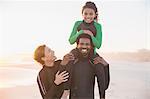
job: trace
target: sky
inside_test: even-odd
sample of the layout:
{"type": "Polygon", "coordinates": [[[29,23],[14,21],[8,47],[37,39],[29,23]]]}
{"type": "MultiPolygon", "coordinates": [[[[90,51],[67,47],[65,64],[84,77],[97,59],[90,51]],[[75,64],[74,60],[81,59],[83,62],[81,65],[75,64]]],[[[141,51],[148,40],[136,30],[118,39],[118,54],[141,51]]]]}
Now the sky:
{"type": "MultiPolygon", "coordinates": [[[[69,45],[68,39],[72,30],[75,21],[82,20],[82,13],[81,15],[82,6],[85,4],[86,0],[0,0],[0,56],[11,55],[17,53],[33,53],[36,47],[42,44],[45,44],[55,51],[57,56],[62,56],[67,53],[77,45],[69,45]]],[[[103,40],[101,48],[96,51],[100,52],[107,52],[130,51],[135,51],[139,49],[145,48],[146,49],[150,49],[150,0],[100,0],[98,1],[94,1],[98,9],[99,17],[99,22],[102,26],[103,40]]]]}

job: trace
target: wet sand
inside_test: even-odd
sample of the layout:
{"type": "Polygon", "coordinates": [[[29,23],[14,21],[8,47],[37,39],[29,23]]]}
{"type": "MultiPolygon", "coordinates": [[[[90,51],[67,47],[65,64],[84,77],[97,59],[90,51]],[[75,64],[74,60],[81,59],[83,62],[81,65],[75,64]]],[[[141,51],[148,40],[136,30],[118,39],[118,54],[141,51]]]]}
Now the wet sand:
{"type": "MultiPolygon", "coordinates": [[[[110,65],[110,70],[111,80],[110,85],[107,91],[106,92],[106,99],[149,99],[150,95],[150,63],[142,63],[124,62],[111,62],[110,65]]],[[[42,99],[36,82],[35,79],[31,85],[16,85],[12,87],[6,87],[0,88],[0,99],[42,99]]],[[[24,65],[20,64],[22,65],[15,66],[23,69],[32,69],[36,71],[36,73],[40,70],[41,67],[38,66],[34,64],[35,65],[24,65]]],[[[100,99],[98,98],[99,96],[97,86],[96,84],[95,95],[95,99],[100,99]]],[[[33,76],[32,74],[32,78],[36,78],[36,74],[34,74],[33,76]]],[[[25,74],[27,73],[23,72],[21,73],[25,74]]],[[[1,78],[0,78],[1,81],[3,79],[1,78]]],[[[6,66],[9,68],[10,66],[6,66]]],[[[14,67],[12,65],[11,68],[14,67]]],[[[16,71],[15,73],[17,73],[16,71]]],[[[19,75],[18,73],[17,75],[19,75]]]]}

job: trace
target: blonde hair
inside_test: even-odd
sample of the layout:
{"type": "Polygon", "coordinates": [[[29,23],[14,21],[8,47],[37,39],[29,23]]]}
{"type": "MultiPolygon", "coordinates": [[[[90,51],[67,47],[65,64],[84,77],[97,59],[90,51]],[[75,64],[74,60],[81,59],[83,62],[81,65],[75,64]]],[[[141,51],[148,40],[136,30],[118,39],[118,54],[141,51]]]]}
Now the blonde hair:
{"type": "Polygon", "coordinates": [[[45,49],[46,45],[41,45],[37,47],[34,53],[34,60],[35,60],[41,64],[42,64],[43,66],[44,62],[41,58],[45,56],[45,49]]]}

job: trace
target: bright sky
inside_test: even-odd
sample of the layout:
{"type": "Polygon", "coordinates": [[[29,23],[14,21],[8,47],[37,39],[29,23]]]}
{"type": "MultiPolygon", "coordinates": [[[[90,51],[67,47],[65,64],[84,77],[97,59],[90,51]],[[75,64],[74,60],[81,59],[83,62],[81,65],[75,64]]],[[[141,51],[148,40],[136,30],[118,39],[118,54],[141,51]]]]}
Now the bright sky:
{"type": "MultiPolygon", "coordinates": [[[[82,20],[81,10],[86,1],[84,0],[58,0],[54,1],[50,0],[1,0],[0,3],[0,56],[8,55],[14,53],[32,53],[37,46],[41,44],[46,44],[55,51],[57,56],[63,55],[71,50],[76,45],[70,45],[68,41],[69,36],[73,27],[74,22],[78,20],[82,20]]],[[[94,1],[98,8],[99,14],[99,21],[102,25],[103,33],[103,42],[102,47],[97,51],[100,52],[124,51],[135,51],[138,49],[145,48],[150,49],[150,1],[148,0],[101,0],[97,1],[94,1]]]]}

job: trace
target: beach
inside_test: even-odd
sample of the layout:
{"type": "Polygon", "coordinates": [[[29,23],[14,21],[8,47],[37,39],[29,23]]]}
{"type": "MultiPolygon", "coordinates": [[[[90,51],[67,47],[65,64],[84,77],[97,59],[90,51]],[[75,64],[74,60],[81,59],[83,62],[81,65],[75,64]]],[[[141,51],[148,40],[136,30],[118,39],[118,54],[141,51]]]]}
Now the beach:
{"type": "MultiPolygon", "coordinates": [[[[106,99],[149,99],[150,95],[150,63],[148,62],[134,62],[122,61],[120,62],[116,61],[112,61],[114,62],[110,62],[110,85],[106,92],[106,99]]],[[[19,63],[12,65],[4,65],[0,66],[0,98],[3,99],[42,99],[37,85],[36,78],[38,71],[42,68],[37,64],[17,64],[19,63]]],[[[95,99],[99,99],[98,89],[96,83],[95,90],[95,99]]]]}

